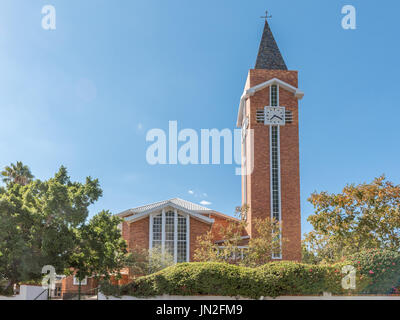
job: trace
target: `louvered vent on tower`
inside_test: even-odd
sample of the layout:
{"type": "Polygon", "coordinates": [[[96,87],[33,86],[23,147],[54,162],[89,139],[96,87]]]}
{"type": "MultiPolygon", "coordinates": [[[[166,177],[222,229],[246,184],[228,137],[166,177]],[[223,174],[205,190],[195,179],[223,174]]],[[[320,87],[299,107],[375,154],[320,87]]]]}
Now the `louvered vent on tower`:
{"type": "Polygon", "coordinates": [[[291,124],[293,121],[293,115],[292,111],[286,110],[285,113],[285,123],[287,124],[291,124]]]}

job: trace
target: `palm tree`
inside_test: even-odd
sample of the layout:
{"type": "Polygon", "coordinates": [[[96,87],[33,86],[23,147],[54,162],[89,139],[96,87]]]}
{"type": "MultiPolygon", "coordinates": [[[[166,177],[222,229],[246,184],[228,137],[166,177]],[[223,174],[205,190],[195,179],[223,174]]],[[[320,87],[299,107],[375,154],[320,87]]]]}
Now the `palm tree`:
{"type": "Polygon", "coordinates": [[[25,165],[21,162],[17,162],[16,165],[12,163],[10,166],[6,166],[2,172],[1,173],[2,177],[3,175],[2,181],[7,184],[7,185],[11,183],[15,183],[23,185],[27,185],[30,181],[31,182],[34,177],[31,172],[28,166],[25,165]]]}

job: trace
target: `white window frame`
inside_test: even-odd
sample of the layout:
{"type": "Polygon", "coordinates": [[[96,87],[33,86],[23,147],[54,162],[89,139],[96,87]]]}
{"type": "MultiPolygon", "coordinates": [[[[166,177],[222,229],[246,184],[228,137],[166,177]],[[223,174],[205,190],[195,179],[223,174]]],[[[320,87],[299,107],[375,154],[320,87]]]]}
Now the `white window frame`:
{"type": "MultiPolygon", "coordinates": [[[[79,279],[75,276],[73,276],[73,285],[77,286],[78,284],[79,286],[79,279]]],[[[87,284],[87,277],[86,277],[82,280],[81,281],[81,286],[86,286],[87,284]]]]}
{"type": "Polygon", "coordinates": [[[272,88],[275,87],[277,88],[277,106],[276,104],[277,108],[280,104],[279,93],[280,93],[280,86],[277,84],[272,84],[270,87],[270,106],[274,106],[272,104],[272,88]]]}
{"type": "MultiPolygon", "coordinates": [[[[167,211],[164,207],[161,212],[162,217],[162,231],[161,250],[162,254],[166,253],[165,252],[165,223],[166,221],[165,216],[166,212],[171,211],[175,212],[174,213],[174,262],[177,263],[178,253],[177,255],[178,245],[177,247],[178,241],[178,214],[181,216],[186,217],[186,262],[190,262],[190,215],[184,212],[179,211],[175,208],[167,211]]],[[[156,212],[149,215],[149,249],[151,250],[153,247],[153,223],[154,217],[159,215],[160,212],[156,212]]]]}
{"type": "MultiPolygon", "coordinates": [[[[246,249],[247,251],[249,247],[247,246],[238,246],[235,248],[240,249],[240,254],[241,256],[240,257],[242,261],[244,257],[244,252],[246,249]]],[[[227,246],[218,246],[218,249],[222,249],[226,247],[227,246]]],[[[234,259],[236,259],[236,256],[234,256],[234,259]]]]}
{"type": "MultiPolygon", "coordinates": [[[[243,194],[244,200],[244,204],[247,204],[247,181],[248,167],[247,169],[248,163],[247,158],[248,154],[247,149],[247,139],[249,123],[249,118],[246,116],[244,119],[242,129],[242,136],[243,152],[242,159],[243,171],[242,169],[243,177],[243,190],[244,196],[243,194]]],[[[243,109],[246,110],[246,108],[243,109]]]]}

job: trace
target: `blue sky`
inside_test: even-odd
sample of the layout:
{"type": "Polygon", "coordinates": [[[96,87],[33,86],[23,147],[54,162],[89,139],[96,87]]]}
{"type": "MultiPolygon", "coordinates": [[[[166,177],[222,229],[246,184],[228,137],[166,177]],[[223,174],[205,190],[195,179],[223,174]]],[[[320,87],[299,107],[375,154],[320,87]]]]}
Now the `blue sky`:
{"type": "Polygon", "coordinates": [[[91,208],[91,215],[105,208],[115,213],[131,207],[179,196],[193,202],[208,201],[211,208],[231,215],[241,199],[240,177],[234,175],[234,165],[196,166],[149,166],[146,161],[146,132],[153,128],[168,129],[168,120],[177,120],[179,129],[226,128],[234,129],[238,105],[248,70],[254,66],[264,21],[259,18],[267,8],[273,16],[270,25],[289,69],[299,71],[299,85],[306,95],[300,104],[300,137],[302,232],[311,230],[305,219],[313,211],[306,199],[314,191],[338,192],[347,183],[368,181],[384,173],[395,183],[400,183],[399,148],[399,100],[400,43],[398,39],[398,15],[400,4],[393,1],[321,1],[317,0],[243,1],[142,0],[138,1],[66,0],[2,0],[0,8],[0,167],[19,160],[29,165],[37,178],[49,178],[62,164],[67,166],[72,179],[82,180],[88,175],[99,178],[104,192],[103,198],[91,208]],[[41,8],[47,4],[54,5],[57,11],[57,30],[46,31],[41,28],[41,8]],[[357,8],[357,30],[344,30],[341,26],[341,7],[348,3],[357,8]]]}

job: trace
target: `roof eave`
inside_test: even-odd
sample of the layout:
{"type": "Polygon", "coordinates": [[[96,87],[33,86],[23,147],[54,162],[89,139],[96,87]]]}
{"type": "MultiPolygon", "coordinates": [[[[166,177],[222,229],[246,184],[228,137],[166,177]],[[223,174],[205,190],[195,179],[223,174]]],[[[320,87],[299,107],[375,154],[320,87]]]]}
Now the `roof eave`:
{"type": "Polygon", "coordinates": [[[190,215],[194,218],[201,221],[209,224],[213,224],[215,220],[204,216],[201,214],[191,210],[189,210],[173,203],[170,202],[159,206],[140,213],[139,214],[135,214],[125,219],[126,222],[131,223],[137,221],[146,217],[152,213],[160,210],[161,209],[168,207],[172,207],[176,209],[186,213],[190,215]]]}
{"type": "Polygon", "coordinates": [[[304,96],[304,92],[301,90],[277,78],[274,78],[269,80],[255,86],[245,91],[242,96],[240,100],[238,115],[237,122],[237,127],[241,128],[242,127],[243,115],[243,111],[244,105],[246,101],[249,97],[254,95],[257,92],[265,88],[275,84],[279,85],[279,86],[288,91],[293,93],[295,97],[299,100],[301,100],[304,96]]]}

